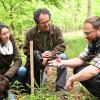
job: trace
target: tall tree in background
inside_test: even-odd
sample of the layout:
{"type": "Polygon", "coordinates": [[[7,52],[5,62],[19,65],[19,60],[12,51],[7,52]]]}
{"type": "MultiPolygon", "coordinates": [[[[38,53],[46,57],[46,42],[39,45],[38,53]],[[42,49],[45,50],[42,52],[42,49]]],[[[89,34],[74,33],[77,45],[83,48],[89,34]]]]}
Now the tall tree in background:
{"type": "Polygon", "coordinates": [[[88,0],[88,8],[87,17],[93,16],[92,15],[92,0],[88,0]]]}

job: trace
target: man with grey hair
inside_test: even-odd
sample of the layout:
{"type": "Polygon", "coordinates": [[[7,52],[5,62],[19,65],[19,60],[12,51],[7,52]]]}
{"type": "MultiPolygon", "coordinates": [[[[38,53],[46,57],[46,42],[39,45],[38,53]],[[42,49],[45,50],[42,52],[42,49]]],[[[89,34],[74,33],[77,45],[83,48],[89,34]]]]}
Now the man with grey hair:
{"type": "MultiPolygon", "coordinates": [[[[28,31],[26,34],[26,37],[24,49],[24,53],[27,57],[27,60],[26,67],[28,70],[29,71],[30,60],[28,59],[30,59],[29,48],[29,43],[32,39],[34,46],[34,68],[35,72],[34,76],[36,81],[38,85],[39,87],[40,85],[40,69],[44,69],[43,70],[45,69],[45,66],[47,70],[46,64],[47,66],[47,61],[52,59],[56,58],[56,54],[57,55],[62,59],[67,59],[67,57],[64,52],[66,48],[66,46],[65,46],[61,30],[60,28],[56,26],[51,24],[51,14],[48,9],[44,8],[39,8],[41,9],[36,10],[34,14],[34,20],[36,24],[36,25],[29,30],[28,31]]],[[[56,91],[60,91],[63,92],[64,90],[63,86],[64,87],[65,86],[66,78],[66,68],[57,68],[57,72],[56,85],[56,91]]]]}

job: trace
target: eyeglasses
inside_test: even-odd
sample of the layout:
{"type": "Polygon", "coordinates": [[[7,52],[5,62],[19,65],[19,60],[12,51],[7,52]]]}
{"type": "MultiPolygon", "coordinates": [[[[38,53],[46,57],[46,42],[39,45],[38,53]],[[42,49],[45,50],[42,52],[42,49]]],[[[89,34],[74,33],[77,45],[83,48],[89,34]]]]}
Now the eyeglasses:
{"type": "Polygon", "coordinates": [[[49,20],[42,22],[38,22],[41,24],[47,24],[51,21],[49,20]]]}
{"type": "Polygon", "coordinates": [[[87,36],[91,34],[91,33],[95,33],[97,31],[93,31],[89,32],[85,32],[83,33],[87,36]]]}

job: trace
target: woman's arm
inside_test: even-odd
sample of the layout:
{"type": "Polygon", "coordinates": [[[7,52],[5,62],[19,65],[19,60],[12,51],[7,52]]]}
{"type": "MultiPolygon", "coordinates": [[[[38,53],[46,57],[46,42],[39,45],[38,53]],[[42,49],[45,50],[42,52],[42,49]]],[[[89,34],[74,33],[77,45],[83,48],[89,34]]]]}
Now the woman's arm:
{"type": "Polygon", "coordinates": [[[13,59],[12,64],[10,68],[5,74],[5,76],[6,76],[10,78],[11,78],[15,75],[22,63],[21,56],[20,57],[19,51],[16,45],[15,44],[14,42],[13,47],[13,59]]]}

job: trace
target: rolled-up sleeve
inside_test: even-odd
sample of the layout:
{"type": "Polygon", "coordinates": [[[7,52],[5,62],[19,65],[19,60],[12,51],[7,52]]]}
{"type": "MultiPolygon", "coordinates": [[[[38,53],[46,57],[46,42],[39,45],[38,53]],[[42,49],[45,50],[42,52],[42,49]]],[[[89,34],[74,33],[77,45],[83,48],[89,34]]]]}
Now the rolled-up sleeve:
{"type": "Polygon", "coordinates": [[[78,55],[79,58],[85,60],[83,61],[87,61],[91,59],[89,52],[89,50],[87,46],[82,53],[80,53],[79,57],[78,55]]]}
{"type": "Polygon", "coordinates": [[[100,53],[96,56],[94,56],[96,57],[92,59],[91,62],[92,65],[97,67],[100,68],[100,53]]]}

